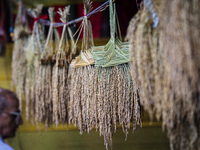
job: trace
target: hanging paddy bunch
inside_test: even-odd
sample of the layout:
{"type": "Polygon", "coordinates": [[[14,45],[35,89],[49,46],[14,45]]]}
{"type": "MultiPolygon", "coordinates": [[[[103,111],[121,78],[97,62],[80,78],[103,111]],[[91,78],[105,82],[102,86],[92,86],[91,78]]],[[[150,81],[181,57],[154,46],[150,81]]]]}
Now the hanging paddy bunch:
{"type": "Polygon", "coordinates": [[[51,21],[49,30],[45,45],[44,50],[41,55],[40,60],[39,70],[38,73],[39,73],[37,77],[36,94],[37,96],[35,106],[35,120],[37,124],[39,123],[45,122],[45,126],[49,126],[47,125],[52,122],[52,116],[53,106],[52,101],[53,97],[52,92],[52,69],[55,64],[56,60],[55,55],[56,57],[55,50],[58,49],[58,42],[60,38],[57,30],[53,27],[55,12],[54,14],[54,9],[55,8],[51,7],[48,9],[49,13],[49,17],[51,21]],[[53,42],[53,32],[55,36],[55,45],[53,42]]]}
{"type": "Polygon", "coordinates": [[[22,97],[24,93],[25,87],[24,89],[25,84],[26,70],[26,66],[27,62],[24,50],[24,47],[27,43],[28,37],[29,37],[31,33],[29,27],[26,17],[26,14],[24,9],[23,9],[21,0],[19,0],[18,3],[18,10],[16,18],[15,26],[14,31],[14,35],[13,39],[14,41],[14,45],[12,57],[12,81],[13,83],[16,87],[16,92],[18,96],[19,100],[19,105],[20,111],[22,108],[22,97]]]}
{"type": "Polygon", "coordinates": [[[133,123],[133,130],[135,130],[137,125],[141,125],[141,118],[140,113],[141,113],[139,91],[131,76],[129,61],[129,42],[122,42],[121,37],[116,11],[115,4],[112,3],[112,0],[110,0],[110,31],[111,37],[108,43],[104,46],[92,47],[92,56],[95,61],[96,71],[97,86],[96,93],[97,99],[95,103],[96,104],[97,116],[99,120],[99,127],[100,135],[104,135],[104,143],[108,149],[108,144],[112,147],[112,140],[113,132],[116,131],[117,123],[121,126],[127,137],[129,127],[132,121],[133,123]]]}
{"type": "Polygon", "coordinates": [[[163,51],[163,57],[165,69],[165,87],[169,87],[166,92],[167,93],[164,97],[165,103],[168,107],[163,116],[164,120],[163,124],[165,125],[168,130],[168,134],[170,139],[171,149],[175,148],[184,150],[189,149],[193,150],[199,149],[200,145],[200,78],[200,53],[199,49],[200,45],[200,15],[199,17],[200,9],[200,1],[174,0],[176,1],[168,0],[163,0],[160,11],[160,22],[161,26],[160,35],[160,44],[163,51]]]}
{"type": "Polygon", "coordinates": [[[61,17],[61,21],[65,24],[63,27],[62,35],[59,43],[59,47],[57,52],[56,53],[56,63],[53,68],[52,76],[52,80],[53,100],[53,121],[57,126],[59,122],[65,123],[67,119],[67,104],[68,100],[67,91],[68,73],[69,63],[74,55],[76,54],[76,49],[72,35],[72,32],[70,28],[66,24],[69,21],[69,14],[70,6],[68,6],[62,11],[60,8],[58,13],[59,13],[61,17]],[[69,36],[71,41],[71,47],[69,44],[68,34],[69,32],[69,36]]]}
{"type": "Polygon", "coordinates": [[[128,38],[131,43],[130,55],[137,56],[136,60],[131,60],[132,74],[133,79],[135,80],[140,88],[141,103],[143,104],[145,109],[150,113],[152,120],[154,111],[157,119],[162,118],[163,128],[167,128],[171,149],[198,149],[200,146],[200,132],[199,120],[200,122],[199,114],[200,110],[199,99],[199,57],[199,53],[198,46],[200,42],[199,39],[199,20],[200,18],[198,14],[199,10],[196,6],[200,6],[198,1],[180,1],[182,0],[169,1],[165,0],[161,1],[152,0],[149,7],[145,7],[139,11],[137,15],[131,20],[128,31],[128,38]],[[155,27],[155,11],[159,17],[159,26],[155,27]],[[151,12],[152,7],[157,8],[153,13],[151,12]]]}
{"type": "MultiPolygon", "coordinates": [[[[94,47],[93,40],[92,31],[89,19],[85,16],[79,31],[81,31],[83,27],[83,34],[82,49],[78,57],[71,62],[69,72],[69,83],[68,87],[72,87],[70,90],[70,99],[68,107],[69,119],[69,123],[73,123],[74,125],[79,127],[81,134],[84,130],[88,132],[93,128],[99,129],[100,135],[104,135],[104,142],[108,150],[108,143],[112,148],[112,139],[113,133],[116,129],[118,123],[128,135],[128,128],[130,128],[131,120],[134,124],[134,131],[137,125],[141,125],[140,112],[139,91],[134,85],[130,73],[129,58],[128,53],[130,44],[121,42],[118,38],[117,34],[121,34],[115,31],[116,25],[116,11],[113,7],[112,1],[110,1],[111,26],[111,40],[106,46],[94,47]],[[100,59],[105,64],[98,64],[100,59]]],[[[84,1],[84,10],[85,14],[90,13],[86,10],[91,10],[90,1],[84,1]]]]}
{"type": "Polygon", "coordinates": [[[83,33],[83,37],[82,42],[80,54],[74,59],[72,61],[70,65],[68,79],[69,77],[68,87],[70,88],[69,90],[69,94],[70,98],[68,108],[69,123],[73,123],[76,127],[78,125],[81,135],[85,129],[86,131],[87,129],[88,134],[94,125],[97,126],[97,119],[93,115],[97,113],[96,112],[92,112],[92,110],[95,104],[93,103],[93,99],[95,96],[94,89],[95,91],[95,78],[94,74],[95,72],[94,61],[92,58],[91,50],[94,45],[93,38],[92,28],[90,20],[87,16],[90,12],[92,10],[92,6],[90,0],[84,0],[84,17],[81,25],[79,29],[80,29],[78,37],[76,42],[76,44],[78,40],[81,33],[83,33]],[[94,124],[94,120],[96,121],[94,124]]]}
{"type": "Polygon", "coordinates": [[[200,25],[199,8],[200,2],[196,0],[144,0],[144,7],[140,4],[140,9],[130,22],[128,30],[127,38],[130,42],[122,42],[120,30],[115,5],[112,0],[110,0],[92,12],[92,6],[90,0],[84,0],[84,16],[73,21],[69,21],[69,6],[63,10],[59,9],[58,13],[60,14],[62,23],[54,23],[55,12],[53,8],[49,8],[49,14],[50,22],[45,20],[41,20],[39,15],[42,9],[42,4],[35,9],[27,11],[20,0],[18,2],[19,8],[16,19],[14,34],[14,47],[12,61],[12,79],[13,83],[16,87],[16,92],[20,101],[20,108],[22,111],[22,96],[25,95],[26,103],[26,119],[40,126],[43,122],[47,128],[49,124],[55,124],[57,127],[59,123],[73,124],[79,128],[81,135],[85,130],[87,133],[95,127],[104,137],[104,143],[107,149],[112,146],[112,137],[118,126],[121,126],[127,137],[128,130],[133,122],[133,130],[142,125],[141,120],[141,103],[149,113],[152,122],[154,114],[158,120],[162,118],[163,128],[167,128],[171,149],[194,150],[199,149],[200,145],[200,72],[200,52],[198,49],[200,46],[200,25]],[[92,28],[89,17],[96,13],[104,10],[109,5],[110,13],[110,34],[111,38],[107,44],[102,46],[94,46],[92,28]],[[77,23],[82,20],[82,22],[77,32],[79,36],[74,44],[73,35],[69,27],[72,23],[77,23]],[[26,12],[35,19],[32,34],[29,29],[26,17],[26,12]],[[78,56],[77,43],[82,32],[83,36],[80,54],[78,56]],[[44,33],[44,25],[49,25],[49,31],[46,40],[44,33]],[[63,26],[62,34],[60,39],[57,29],[58,26],[63,26]]]}
{"type": "Polygon", "coordinates": [[[156,21],[155,23],[156,16],[155,15],[153,19],[153,14],[156,15],[155,11],[155,5],[151,5],[151,11],[150,7],[145,5],[145,6],[141,8],[138,12],[129,23],[127,38],[131,42],[130,51],[131,73],[133,79],[140,88],[140,93],[141,103],[144,107],[149,113],[151,121],[153,120],[153,117],[155,110],[157,119],[159,119],[161,115],[162,105],[162,85],[161,78],[163,78],[163,63],[161,57],[162,51],[159,47],[159,27],[156,21]]]}
{"type": "MultiPolygon", "coordinates": [[[[131,73],[129,61],[129,43],[122,41],[115,5],[111,0],[107,2],[100,7],[92,11],[92,6],[90,0],[84,0],[84,16],[80,19],[78,18],[77,22],[83,20],[77,32],[79,36],[74,44],[72,33],[69,27],[69,6],[63,10],[59,9],[58,13],[60,14],[62,23],[54,23],[55,12],[53,8],[49,8],[49,14],[50,22],[38,20],[34,23],[33,33],[29,38],[27,46],[24,49],[26,53],[26,77],[25,81],[26,111],[26,120],[36,123],[39,128],[44,122],[46,129],[50,123],[58,126],[59,123],[73,124],[79,128],[81,135],[85,130],[87,133],[95,127],[104,137],[104,143],[107,149],[112,146],[112,137],[118,126],[121,126],[127,137],[128,131],[133,123],[133,131],[138,126],[142,126],[141,119],[141,111],[139,91],[138,86],[131,77],[131,73]],[[91,23],[89,18],[91,15],[103,10],[109,5],[110,11],[110,33],[111,37],[108,43],[102,46],[94,46],[93,36],[91,23]],[[77,45],[81,32],[83,36],[80,54],[78,56],[77,45]],[[47,38],[45,39],[42,23],[50,26],[47,38]],[[56,27],[62,24],[63,28],[62,34],[60,39],[56,27]],[[52,40],[54,34],[55,41],[52,40]]],[[[38,8],[30,12],[34,18],[38,18],[43,6],[38,6],[38,8]]]]}
{"type": "MultiPolygon", "coordinates": [[[[28,122],[29,118],[32,118],[32,123],[35,113],[35,104],[38,98],[38,97],[36,94],[37,81],[39,69],[39,65],[41,54],[44,50],[45,36],[44,29],[44,25],[39,22],[39,20],[36,20],[34,23],[32,33],[28,40],[27,45],[25,45],[24,51],[25,51],[27,63],[26,66],[26,72],[25,89],[26,109],[26,117],[28,122]]],[[[31,10],[29,10],[30,14],[35,18],[38,18],[42,10],[43,6],[44,5],[38,5],[37,7],[31,10]]]]}

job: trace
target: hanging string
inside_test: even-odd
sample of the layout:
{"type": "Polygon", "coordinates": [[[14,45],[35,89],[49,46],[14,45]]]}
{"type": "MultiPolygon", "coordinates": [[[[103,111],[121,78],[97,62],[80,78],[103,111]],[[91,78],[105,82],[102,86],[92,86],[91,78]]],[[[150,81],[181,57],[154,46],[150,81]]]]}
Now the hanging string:
{"type": "MultiPolygon", "coordinates": [[[[97,8],[86,15],[87,17],[88,18],[89,18],[93,15],[99,12],[101,12],[105,10],[109,5],[110,1],[109,3],[109,0],[107,1],[98,7],[97,8]]],[[[66,25],[68,26],[79,23],[79,22],[83,20],[85,16],[83,16],[81,17],[76,19],[68,22],[66,23],[61,23],[55,22],[53,25],[53,27],[58,27],[66,25]]],[[[39,17],[40,18],[37,18],[40,23],[44,25],[49,26],[51,25],[51,22],[49,21],[39,17]]],[[[26,9],[24,5],[21,7],[26,11],[27,15],[35,19],[37,19],[29,12],[30,11],[26,9]]],[[[18,1],[19,0],[15,0],[13,1],[17,3],[18,1]]]]}

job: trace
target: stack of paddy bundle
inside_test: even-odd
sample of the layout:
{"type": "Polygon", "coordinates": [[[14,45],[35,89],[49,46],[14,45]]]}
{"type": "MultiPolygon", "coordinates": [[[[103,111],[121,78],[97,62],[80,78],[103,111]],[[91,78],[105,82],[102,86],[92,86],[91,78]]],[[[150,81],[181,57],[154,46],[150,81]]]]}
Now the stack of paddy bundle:
{"type": "MultiPolygon", "coordinates": [[[[131,43],[130,55],[136,56],[136,60],[131,60],[132,77],[140,88],[141,99],[145,109],[150,112],[151,120],[153,117],[153,113],[156,112],[157,119],[162,118],[163,126],[163,130],[166,126],[170,142],[170,146],[172,150],[175,149],[199,149],[200,145],[200,128],[199,124],[200,118],[199,84],[200,80],[199,75],[199,56],[200,56],[198,48],[200,44],[200,27],[199,23],[200,19],[199,12],[200,1],[185,1],[178,0],[172,1],[162,0],[157,8],[159,8],[157,12],[160,20],[158,27],[155,27],[155,19],[149,10],[153,7],[147,7],[139,11],[139,13],[134,17],[130,23],[128,31],[128,38],[131,43]]],[[[156,0],[151,1],[155,2],[156,0]]]]}
{"type": "Polygon", "coordinates": [[[72,31],[70,29],[66,24],[69,20],[69,14],[70,6],[68,6],[62,11],[60,8],[58,13],[59,13],[61,17],[61,20],[64,24],[61,39],[59,43],[59,47],[57,52],[56,50],[56,63],[53,68],[52,73],[52,82],[53,102],[53,121],[56,125],[56,126],[61,122],[64,124],[67,120],[67,103],[68,99],[67,92],[67,85],[68,73],[69,63],[71,59],[71,58],[74,54],[75,56],[76,50],[74,42],[72,35],[72,31]],[[69,45],[69,41],[67,32],[69,34],[71,42],[71,45],[69,45]]]}
{"type": "Polygon", "coordinates": [[[26,65],[27,63],[25,54],[24,49],[25,44],[26,46],[27,40],[31,32],[30,31],[28,23],[26,18],[26,14],[24,9],[23,8],[22,1],[20,0],[18,2],[18,10],[15,23],[14,34],[13,41],[14,39],[14,46],[12,56],[12,81],[13,83],[16,87],[16,92],[18,96],[19,100],[19,107],[21,111],[22,109],[22,95],[24,94],[24,90],[26,74],[26,65]]]}
{"type": "Polygon", "coordinates": [[[140,92],[141,104],[145,107],[143,108],[149,111],[150,118],[152,122],[154,112],[157,111],[156,116],[158,120],[162,113],[162,104],[161,100],[162,92],[162,82],[160,81],[163,76],[163,63],[161,57],[162,51],[159,47],[159,30],[158,25],[155,21],[156,16],[155,15],[153,19],[153,14],[156,15],[155,11],[155,6],[160,7],[156,5],[151,5],[152,10],[145,6],[146,7],[142,7],[129,23],[127,38],[131,44],[130,49],[131,74],[133,79],[140,88],[140,92]]]}
{"type": "Polygon", "coordinates": [[[161,25],[160,36],[161,34],[160,41],[161,49],[163,49],[163,56],[165,71],[164,86],[166,90],[163,99],[165,103],[165,110],[163,113],[163,122],[164,126],[168,129],[168,133],[170,140],[171,145],[171,149],[180,149],[184,150],[188,149],[195,150],[200,149],[200,81],[200,53],[199,49],[200,45],[200,15],[199,17],[200,9],[200,1],[194,0],[189,1],[185,0],[163,0],[162,3],[160,13],[160,27],[161,25]]]}
{"type": "Polygon", "coordinates": [[[60,39],[58,31],[53,27],[54,21],[54,17],[55,15],[53,6],[48,9],[51,23],[50,26],[48,35],[46,41],[44,50],[41,55],[37,78],[36,79],[37,83],[36,84],[36,95],[35,110],[34,115],[35,113],[35,121],[38,125],[42,122],[46,123],[45,124],[45,127],[48,127],[48,124],[52,122],[53,114],[53,109],[52,98],[53,100],[52,91],[52,69],[55,64],[56,60],[55,48],[56,49],[58,50],[59,39],[60,39]],[[53,36],[53,32],[55,36],[55,43],[54,45],[53,36]]]}
{"type": "Polygon", "coordinates": [[[139,91],[131,76],[129,61],[129,42],[122,42],[121,37],[116,11],[115,4],[110,0],[110,31],[111,37],[108,43],[104,46],[98,46],[92,48],[92,56],[95,61],[96,71],[95,70],[96,78],[95,76],[97,86],[95,90],[96,95],[95,102],[94,106],[96,111],[95,118],[98,118],[98,120],[100,135],[104,135],[104,143],[107,149],[109,144],[112,148],[112,139],[113,133],[117,128],[117,124],[121,126],[127,137],[128,131],[130,127],[131,122],[133,122],[133,130],[135,130],[137,125],[141,125],[141,118],[140,114],[141,112],[139,91]]]}
{"type": "Polygon", "coordinates": [[[87,14],[89,14],[92,9],[91,3],[90,0],[84,0],[84,14],[85,16],[80,27],[79,35],[76,42],[76,44],[78,40],[81,33],[83,33],[83,36],[81,50],[80,54],[74,59],[72,61],[69,68],[68,81],[69,100],[68,105],[68,117],[69,123],[73,123],[76,127],[78,125],[81,135],[85,129],[88,133],[92,128],[92,124],[97,124],[97,118],[93,118],[96,113],[91,111],[93,108],[95,104],[91,102],[93,102],[93,98],[95,97],[95,93],[94,90],[96,89],[95,84],[96,81],[94,77],[95,69],[94,65],[94,60],[92,59],[91,48],[94,46],[92,28],[91,23],[89,18],[87,18],[87,14]]]}
{"type": "MultiPolygon", "coordinates": [[[[25,48],[26,57],[27,61],[26,69],[26,77],[25,90],[26,110],[26,116],[27,120],[30,118],[34,118],[34,116],[36,97],[36,80],[38,73],[40,56],[44,49],[45,38],[44,29],[44,25],[43,25],[38,21],[40,20],[36,20],[34,23],[32,33],[27,42],[27,44],[25,48]]],[[[38,5],[37,7],[31,10],[29,10],[29,12],[34,18],[38,18],[40,14],[43,7],[43,5],[38,5]]]]}

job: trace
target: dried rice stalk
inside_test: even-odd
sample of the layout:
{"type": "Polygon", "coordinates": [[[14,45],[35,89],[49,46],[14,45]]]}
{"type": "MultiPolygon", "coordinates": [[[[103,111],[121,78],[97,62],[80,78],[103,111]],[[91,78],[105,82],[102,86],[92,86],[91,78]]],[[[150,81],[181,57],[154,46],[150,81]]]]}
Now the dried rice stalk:
{"type": "MultiPolygon", "coordinates": [[[[38,74],[39,68],[38,68],[40,56],[42,52],[44,49],[45,36],[44,33],[44,26],[37,21],[34,22],[34,23],[32,35],[29,38],[27,44],[25,48],[26,57],[27,61],[26,80],[25,90],[26,106],[26,118],[27,122],[31,117],[33,123],[33,121],[35,112],[36,109],[36,111],[39,109],[35,108],[36,98],[36,77],[38,74]]],[[[40,15],[43,5],[38,5],[36,9],[30,10],[30,12],[36,19],[40,15]]]]}
{"type": "Polygon", "coordinates": [[[90,130],[95,127],[97,130],[99,127],[100,135],[104,135],[104,142],[108,150],[108,143],[112,148],[112,137],[113,133],[117,128],[117,121],[123,129],[127,136],[131,121],[133,122],[134,126],[134,131],[137,125],[141,125],[140,112],[140,104],[137,90],[134,94],[134,88],[133,83],[130,72],[125,69],[131,70],[127,68],[127,64],[123,64],[109,68],[96,67],[95,70],[90,68],[95,68],[91,65],[74,69],[73,69],[68,71],[74,76],[71,79],[71,86],[69,106],[69,111],[68,109],[69,117],[69,123],[73,123],[74,125],[79,127],[81,133],[86,130],[88,134],[90,130]]]}
{"type": "Polygon", "coordinates": [[[163,51],[160,47],[159,42],[159,35],[157,23],[158,16],[155,12],[155,8],[160,8],[159,1],[154,0],[153,3],[155,5],[147,4],[151,6],[143,7],[133,18],[129,23],[128,32],[126,39],[128,39],[131,45],[130,48],[130,57],[132,77],[134,81],[136,81],[138,87],[140,87],[140,93],[141,103],[144,107],[149,113],[151,122],[153,120],[154,112],[158,121],[162,115],[162,119],[164,110],[165,112],[166,105],[163,99],[165,91],[163,88],[164,68],[164,64],[162,57],[163,51]]]}
{"type": "MultiPolygon", "coordinates": [[[[84,57],[86,53],[80,55],[70,64],[68,80],[68,87],[72,87],[69,92],[70,98],[68,105],[68,109],[69,123],[73,123],[74,125],[79,127],[81,135],[84,130],[88,132],[93,128],[99,129],[100,135],[104,135],[104,143],[107,149],[109,145],[112,149],[112,139],[113,133],[117,128],[117,123],[122,127],[127,136],[130,123],[133,122],[134,126],[134,131],[137,125],[141,125],[140,112],[140,104],[139,100],[138,89],[134,87],[130,72],[130,67],[128,63],[128,54],[125,54],[128,49],[127,43],[123,44],[120,40],[116,40],[116,45],[110,46],[109,43],[106,47],[101,46],[106,49],[105,50],[110,48],[109,52],[113,52],[116,46],[116,51],[120,52],[113,57],[109,57],[112,63],[109,61],[104,64],[105,68],[98,66],[89,65],[95,61],[89,57],[84,57]],[[121,60],[120,66],[118,65],[117,58],[121,60]],[[125,55],[127,58],[123,59],[125,55]],[[110,65],[111,67],[107,67],[110,65]]],[[[115,36],[116,32],[112,30],[112,37],[111,41],[115,41],[115,36]]],[[[94,50],[92,42],[88,45],[94,50]]],[[[85,33],[90,30],[84,29],[85,33]]],[[[86,50],[90,52],[90,49],[85,48],[86,50]]],[[[82,53],[85,50],[82,47],[82,53]]],[[[93,32],[86,34],[89,35],[93,32]]],[[[108,57],[104,58],[107,59],[108,57]]]]}
{"type": "Polygon", "coordinates": [[[55,57],[55,53],[54,49],[58,49],[58,45],[59,35],[56,29],[53,28],[54,16],[54,8],[50,7],[49,10],[49,15],[51,22],[51,23],[48,35],[45,46],[45,48],[41,55],[41,60],[40,58],[41,63],[39,66],[39,73],[37,77],[37,85],[36,90],[37,94],[36,103],[36,108],[35,112],[37,112],[35,116],[35,120],[37,124],[39,124],[44,121],[45,122],[45,126],[47,127],[50,121],[51,123],[53,115],[52,112],[53,107],[52,104],[52,69],[54,64],[56,60],[55,57]],[[53,31],[55,34],[55,46],[54,48],[53,41],[53,31]]]}
{"type": "Polygon", "coordinates": [[[12,81],[13,83],[16,87],[16,92],[18,96],[19,100],[19,107],[21,111],[22,109],[22,94],[24,94],[24,88],[26,73],[26,59],[24,50],[24,46],[26,45],[28,37],[30,33],[29,27],[27,22],[25,10],[22,7],[22,3],[20,0],[18,3],[18,7],[19,6],[15,24],[14,35],[14,45],[12,57],[12,81]]]}
{"type": "MultiPolygon", "coordinates": [[[[107,45],[103,46],[93,47],[92,50],[93,58],[96,60],[95,65],[97,66],[95,72],[95,84],[98,86],[95,90],[96,96],[94,99],[96,105],[94,109],[97,111],[97,116],[94,116],[99,120],[93,125],[99,124],[99,128],[100,134],[104,136],[104,144],[106,145],[106,149],[108,149],[108,144],[112,149],[112,140],[113,132],[116,131],[117,123],[121,126],[126,135],[127,139],[128,130],[130,127],[130,122],[132,121],[134,126],[133,130],[135,130],[137,125],[141,125],[140,110],[140,103],[138,89],[134,84],[131,78],[129,62],[129,42],[124,42],[126,43],[121,42],[121,37],[118,20],[116,21],[117,17],[115,8],[113,5],[111,0],[110,3],[110,18],[111,34],[111,38],[107,45]],[[119,31],[117,33],[117,26],[119,31]]],[[[90,100],[93,101],[93,99],[90,100]]]]}
{"type": "Polygon", "coordinates": [[[92,30],[91,23],[87,15],[92,9],[91,3],[90,0],[84,0],[84,13],[85,17],[82,22],[81,29],[79,36],[83,28],[83,33],[82,48],[81,52],[78,57],[77,57],[71,62],[69,70],[68,83],[70,99],[69,103],[68,108],[69,123],[73,123],[75,126],[78,124],[80,131],[81,135],[85,129],[88,133],[92,129],[91,124],[93,120],[92,115],[94,114],[91,114],[90,109],[92,106],[90,103],[91,99],[94,95],[95,94],[93,90],[95,89],[94,71],[95,69],[93,65],[94,61],[92,58],[91,50],[92,46],[94,46],[92,30]]]}
{"type": "Polygon", "coordinates": [[[141,125],[140,106],[140,102],[139,98],[138,91],[134,86],[131,76],[129,64],[123,64],[104,68],[98,66],[96,71],[97,77],[97,98],[96,102],[97,108],[96,108],[98,116],[99,122],[99,127],[100,135],[104,135],[104,143],[108,150],[108,145],[112,147],[112,137],[113,133],[117,128],[117,122],[121,126],[126,135],[127,139],[128,129],[130,129],[130,123],[133,122],[133,130],[135,130],[137,125],[141,125]]]}
{"type": "Polygon", "coordinates": [[[128,30],[127,40],[128,38],[131,44],[130,51],[130,57],[132,76],[133,79],[137,84],[140,88],[140,93],[141,103],[144,107],[149,112],[151,121],[152,121],[154,112],[155,110],[157,113],[157,119],[159,119],[161,115],[162,111],[162,102],[160,96],[162,96],[162,87],[160,79],[161,79],[163,74],[162,67],[163,69],[163,64],[161,60],[161,51],[158,46],[159,46],[158,39],[159,41],[158,31],[158,27],[154,27],[154,21],[153,23],[152,13],[148,7],[143,7],[130,22],[128,30]]]}
{"type": "MultiPolygon", "coordinates": [[[[63,27],[62,36],[60,42],[58,51],[56,55],[56,63],[53,68],[52,75],[53,84],[52,82],[53,98],[53,121],[56,125],[57,126],[59,122],[62,122],[64,124],[66,121],[67,110],[66,107],[67,103],[66,98],[66,90],[67,74],[68,66],[67,59],[70,53],[69,45],[68,40],[66,29],[67,30],[71,32],[70,28],[65,25],[63,27]]],[[[68,18],[70,6],[68,6],[62,11],[60,8],[58,13],[60,14],[62,23],[66,23],[69,19],[69,16],[68,18]]],[[[72,39],[71,39],[72,41],[74,40],[72,39]]]]}
{"type": "Polygon", "coordinates": [[[88,133],[92,129],[92,125],[97,124],[97,123],[92,124],[90,123],[94,122],[93,117],[96,113],[94,114],[89,110],[94,108],[93,107],[94,101],[92,101],[93,97],[95,97],[95,92],[94,94],[96,80],[94,80],[94,66],[92,66],[88,65],[83,67],[75,68],[70,67],[69,74],[70,72],[69,76],[71,77],[70,88],[71,86],[70,93],[70,100],[68,105],[69,111],[68,109],[69,119],[69,123],[73,123],[76,127],[78,125],[81,135],[85,129],[88,133]]]}
{"type": "Polygon", "coordinates": [[[147,110],[149,111],[152,119],[155,110],[157,119],[162,115],[163,127],[167,127],[171,149],[199,149],[200,145],[199,134],[200,136],[199,115],[200,110],[199,99],[199,55],[198,46],[200,42],[198,42],[200,34],[199,33],[199,16],[197,15],[199,10],[198,6],[200,6],[198,1],[183,1],[177,0],[175,1],[162,1],[160,17],[161,27],[160,34],[158,34],[158,28],[154,28],[154,26],[151,15],[147,8],[139,12],[136,17],[134,17],[130,23],[128,33],[128,37],[132,45],[130,51],[132,55],[137,56],[136,59],[131,61],[133,74],[133,78],[141,88],[141,99],[143,99],[142,103],[147,110]]]}
{"type": "Polygon", "coordinates": [[[166,76],[165,81],[164,80],[167,94],[164,96],[165,103],[168,107],[163,113],[165,116],[163,125],[167,127],[171,145],[171,149],[175,148],[184,150],[189,149],[193,150],[200,149],[200,97],[199,99],[200,91],[200,53],[199,49],[200,45],[200,15],[199,17],[200,9],[200,1],[194,0],[190,1],[184,0],[179,0],[171,1],[163,0],[161,7],[161,14],[160,12],[161,20],[161,36],[160,41],[161,47],[164,51],[163,56],[166,76]]]}

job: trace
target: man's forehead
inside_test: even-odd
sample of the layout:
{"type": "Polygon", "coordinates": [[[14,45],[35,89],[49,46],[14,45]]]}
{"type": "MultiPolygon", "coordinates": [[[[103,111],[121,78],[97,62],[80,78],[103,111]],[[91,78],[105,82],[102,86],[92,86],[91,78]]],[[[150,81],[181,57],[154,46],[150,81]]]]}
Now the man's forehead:
{"type": "Polygon", "coordinates": [[[0,88],[0,94],[2,97],[6,97],[5,98],[8,103],[6,107],[3,108],[5,109],[15,111],[19,110],[18,109],[19,103],[19,101],[15,93],[9,90],[0,88]]]}

